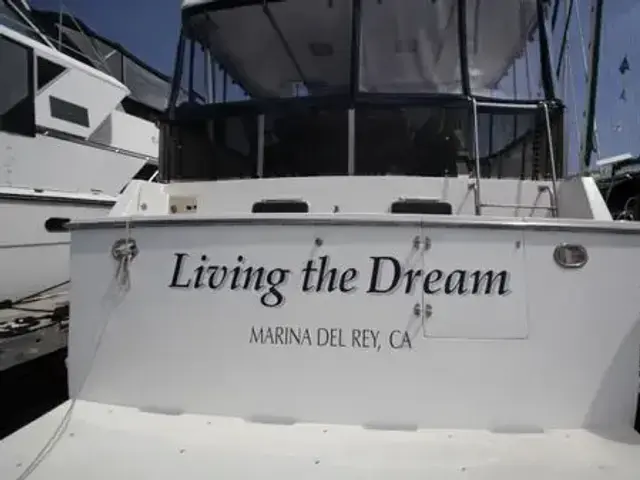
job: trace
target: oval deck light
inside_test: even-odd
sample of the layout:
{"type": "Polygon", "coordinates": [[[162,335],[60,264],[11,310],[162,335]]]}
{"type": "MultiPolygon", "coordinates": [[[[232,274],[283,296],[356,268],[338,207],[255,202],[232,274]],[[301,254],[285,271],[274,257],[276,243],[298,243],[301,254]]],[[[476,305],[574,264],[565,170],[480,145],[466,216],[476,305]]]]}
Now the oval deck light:
{"type": "Polygon", "coordinates": [[[585,247],[581,245],[564,243],[559,245],[555,248],[553,256],[556,263],[563,268],[581,268],[588,262],[588,255],[585,247]]]}

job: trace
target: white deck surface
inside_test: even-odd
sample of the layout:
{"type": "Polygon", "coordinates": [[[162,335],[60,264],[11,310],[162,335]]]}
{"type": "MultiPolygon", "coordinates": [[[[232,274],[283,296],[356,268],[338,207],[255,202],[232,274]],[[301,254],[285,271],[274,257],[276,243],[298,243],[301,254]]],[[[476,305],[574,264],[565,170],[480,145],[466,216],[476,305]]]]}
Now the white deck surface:
{"type": "MultiPolygon", "coordinates": [[[[240,419],[191,415],[168,415],[142,412],[134,409],[77,401],[68,426],[53,449],[28,478],[32,480],[139,479],[254,479],[258,478],[315,479],[505,479],[583,480],[598,479],[640,479],[640,437],[632,431],[606,435],[579,430],[558,430],[541,433],[505,433],[465,430],[382,431],[353,426],[314,425],[306,424],[282,425],[252,423],[240,419]]],[[[7,480],[18,478],[57,428],[69,407],[68,402],[0,443],[0,479],[7,480]]]]}

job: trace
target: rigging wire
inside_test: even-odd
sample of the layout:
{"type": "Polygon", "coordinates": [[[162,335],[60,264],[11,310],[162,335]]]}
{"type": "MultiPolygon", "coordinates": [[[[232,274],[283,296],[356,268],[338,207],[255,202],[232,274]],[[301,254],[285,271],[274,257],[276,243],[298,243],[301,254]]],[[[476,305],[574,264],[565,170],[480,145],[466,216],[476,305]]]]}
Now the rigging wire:
{"type": "MultiPolygon", "coordinates": [[[[573,128],[577,141],[576,145],[581,145],[582,139],[582,135],[580,127],[580,120],[578,114],[576,99],[577,97],[576,92],[576,88],[573,80],[574,78],[574,72],[571,59],[571,55],[567,55],[567,64],[568,74],[570,81],[567,82],[569,87],[572,102],[575,108],[571,109],[573,113],[574,119],[574,128],[573,128]]],[[[567,42],[567,49],[570,49],[570,44],[567,42]]]]}
{"type": "MultiPolygon", "coordinates": [[[[580,2],[576,2],[575,15],[577,19],[577,24],[579,33],[584,73],[585,83],[588,83],[589,79],[589,69],[585,44],[584,29],[583,31],[582,22],[580,16],[580,2]]],[[[594,117],[593,126],[593,130],[595,141],[594,148],[597,160],[600,160],[600,141],[597,123],[597,121],[594,117]]]]}
{"type": "Polygon", "coordinates": [[[528,99],[532,99],[532,92],[531,77],[530,66],[528,49],[525,49],[525,61],[526,77],[527,91],[528,99]]]}
{"type": "Polygon", "coordinates": [[[23,297],[16,300],[7,299],[0,301],[0,310],[4,310],[15,309],[15,307],[27,303],[32,303],[40,300],[44,298],[41,296],[59,288],[70,283],[70,280],[68,280],[59,283],[29,295],[23,297]]]}

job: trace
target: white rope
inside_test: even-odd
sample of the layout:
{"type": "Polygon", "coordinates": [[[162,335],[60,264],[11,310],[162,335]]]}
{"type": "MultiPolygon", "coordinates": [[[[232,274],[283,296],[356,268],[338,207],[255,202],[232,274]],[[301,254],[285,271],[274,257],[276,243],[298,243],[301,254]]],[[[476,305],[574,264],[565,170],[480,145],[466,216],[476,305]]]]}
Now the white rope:
{"type": "Polygon", "coordinates": [[[137,256],[138,250],[136,242],[131,236],[130,220],[127,218],[125,221],[126,237],[115,242],[112,248],[112,257],[118,262],[115,275],[117,282],[122,289],[126,291],[130,290],[130,265],[133,259],[137,256]]]}
{"type": "Polygon", "coordinates": [[[75,398],[70,401],[69,407],[65,413],[60,423],[54,432],[33,460],[22,473],[18,476],[16,480],[25,480],[33,473],[55,446],[66,430],[71,418],[72,413],[76,402],[75,398]]]}
{"type": "MultiPolygon", "coordinates": [[[[41,464],[63,436],[71,420],[72,414],[81,391],[82,391],[93,369],[98,352],[102,344],[103,336],[112,317],[111,312],[109,312],[106,317],[102,327],[98,333],[96,344],[93,354],[90,360],[86,375],[82,380],[76,396],[70,399],[69,407],[64,414],[59,424],[54,431],[43,447],[16,480],[27,480],[30,476],[41,464]]],[[[131,236],[130,219],[126,218],[125,224],[126,237],[115,242],[112,248],[111,254],[118,263],[114,279],[122,291],[128,291],[130,287],[130,275],[129,268],[132,261],[138,253],[138,248],[136,242],[131,236]]]]}

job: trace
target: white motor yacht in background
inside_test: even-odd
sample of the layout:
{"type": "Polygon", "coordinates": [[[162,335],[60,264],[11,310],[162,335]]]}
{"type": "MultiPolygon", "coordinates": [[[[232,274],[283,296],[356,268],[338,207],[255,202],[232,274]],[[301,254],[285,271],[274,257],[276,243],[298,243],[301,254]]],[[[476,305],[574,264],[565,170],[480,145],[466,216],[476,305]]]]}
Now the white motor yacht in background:
{"type": "Polygon", "coordinates": [[[1,478],[185,479],[238,478],[319,479],[455,479],[636,480],[640,474],[640,437],[633,429],[637,397],[640,320],[637,275],[640,264],[640,225],[613,221],[592,177],[559,178],[564,166],[564,108],[554,87],[546,17],[549,4],[540,0],[467,2],[455,0],[253,1],[184,0],[174,88],[168,118],[162,121],[159,183],[131,181],[109,217],[78,220],[72,223],[69,382],[71,400],[0,443],[1,478]],[[204,73],[193,65],[220,65],[249,94],[224,102],[219,97],[218,67],[204,70],[207,101],[176,104],[179,78],[194,88],[204,73]],[[531,85],[542,85],[541,93],[524,98],[508,87],[527,56],[536,52],[526,63],[531,85]],[[476,94],[497,89],[512,95],[509,102],[476,94]]]}
{"type": "Polygon", "coordinates": [[[629,221],[640,221],[640,157],[628,153],[598,160],[592,174],[597,183],[614,219],[629,221]]]}
{"type": "MultiPolygon", "coordinates": [[[[134,91],[110,74],[107,68],[95,68],[104,62],[91,51],[96,40],[77,30],[75,44],[69,37],[74,32],[61,30],[55,41],[44,34],[42,21],[22,2],[0,0],[0,157],[0,312],[0,370],[63,346],[67,338],[63,331],[50,336],[45,328],[65,318],[69,272],[69,233],[63,229],[66,220],[106,215],[115,203],[117,196],[132,178],[149,178],[157,168],[158,144],[158,129],[152,118],[140,114],[141,109],[129,114],[127,110],[137,99],[134,91]]],[[[111,52],[110,59],[124,61],[121,52],[111,52]]],[[[127,56],[123,65],[134,63],[127,56]]],[[[164,105],[154,108],[160,113],[164,105]]]]}

